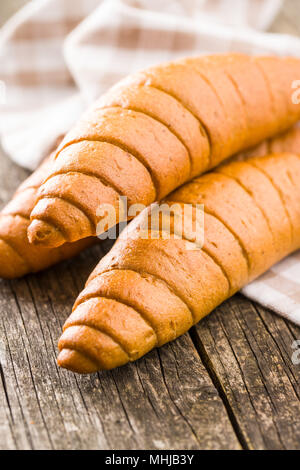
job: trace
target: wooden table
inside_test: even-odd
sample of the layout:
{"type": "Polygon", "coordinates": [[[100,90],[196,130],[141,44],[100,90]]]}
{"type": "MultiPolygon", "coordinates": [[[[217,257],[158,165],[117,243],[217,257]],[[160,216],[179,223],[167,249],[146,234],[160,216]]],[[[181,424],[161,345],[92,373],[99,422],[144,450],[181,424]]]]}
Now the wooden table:
{"type": "MultiPolygon", "coordinates": [[[[58,369],[56,365],[57,342],[63,322],[69,314],[74,300],[81,289],[89,273],[108,247],[91,249],[77,258],[40,274],[12,282],[0,281],[0,449],[259,449],[300,449],[300,367],[292,364],[292,343],[300,337],[300,329],[239,295],[227,302],[183,337],[160,349],[152,352],[138,362],[114,371],[83,377],[58,369]]],[[[0,161],[0,197],[3,204],[26,173],[1,154],[0,161]]],[[[300,20],[297,16],[298,0],[290,0],[271,29],[299,34],[296,22],[300,20]]]]}

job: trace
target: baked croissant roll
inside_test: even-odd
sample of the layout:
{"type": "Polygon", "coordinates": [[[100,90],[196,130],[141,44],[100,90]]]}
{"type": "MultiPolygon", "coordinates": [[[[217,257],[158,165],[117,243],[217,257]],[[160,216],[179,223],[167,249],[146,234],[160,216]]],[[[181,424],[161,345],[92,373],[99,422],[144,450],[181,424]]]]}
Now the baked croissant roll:
{"type": "Polygon", "coordinates": [[[250,56],[239,54],[226,54],[187,59],[154,67],[125,79],[97,101],[68,134],[60,145],[52,171],[39,190],[37,202],[32,212],[28,235],[31,243],[52,247],[100,233],[97,227],[103,216],[100,208],[108,204],[118,209],[120,196],[126,196],[130,205],[139,203],[146,206],[161,199],[184,183],[214,167],[229,157],[287,129],[300,119],[300,105],[292,100],[292,83],[300,77],[300,59],[250,56]]]}
{"type": "Polygon", "coordinates": [[[171,194],[164,202],[168,207],[175,205],[193,207],[179,237],[174,214],[170,224],[171,237],[166,237],[164,227],[159,224],[158,229],[150,231],[150,219],[157,204],[143,211],[124,231],[110,253],[104,257],[91,275],[85,288],[76,301],[72,314],[66,322],[59,346],[58,365],[79,373],[89,373],[117,367],[139,358],[155,347],[161,346],[183,334],[220,304],[252,280],[262,274],[274,264],[300,247],[300,156],[295,154],[274,154],[263,157],[252,158],[244,162],[232,162],[190,182],[171,194]],[[197,204],[204,204],[204,241],[201,247],[197,237],[197,204]]]}
{"type": "Polygon", "coordinates": [[[69,258],[75,255],[85,248],[91,245],[95,240],[91,238],[81,240],[71,244],[67,243],[57,248],[51,249],[44,247],[31,245],[28,240],[27,235],[27,231],[30,221],[30,214],[34,206],[37,195],[37,191],[39,187],[48,174],[53,163],[54,155],[52,155],[20,186],[12,199],[0,214],[0,277],[10,279],[17,278],[29,273],[40,271],[54,264],[69,258]]]}

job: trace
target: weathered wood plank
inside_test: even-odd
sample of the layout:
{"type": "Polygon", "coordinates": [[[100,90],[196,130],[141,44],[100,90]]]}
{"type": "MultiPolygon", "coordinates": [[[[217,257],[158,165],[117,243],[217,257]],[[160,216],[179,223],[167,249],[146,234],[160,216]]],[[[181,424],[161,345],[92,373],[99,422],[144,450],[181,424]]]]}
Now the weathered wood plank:
{"type": "Polygon", "coordinates": [[[262,308],[257,307],[241,296],[237,296],[219,308],[209,317],[200,323],[196,328],[195,338],[202,356],[208,365],[221,389],[225,395],[239,429],[248,447],[256,449],[300,449],[300,366],[293,365],[292,360],[293,349],[292,344],[295,338],[300,339],[300,329],[289,325],[286,321],[262,308]]]}

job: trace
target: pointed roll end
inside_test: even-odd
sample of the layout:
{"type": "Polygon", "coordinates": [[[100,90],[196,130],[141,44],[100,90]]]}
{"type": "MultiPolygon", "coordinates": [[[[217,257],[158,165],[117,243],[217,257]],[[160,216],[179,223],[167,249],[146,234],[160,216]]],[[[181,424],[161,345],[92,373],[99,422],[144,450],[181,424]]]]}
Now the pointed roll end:
{"type": "Polygon", "coordinates": [[[89,358],[88,358],[83,354],[77,351],[69,349],[62,349],[57,359],[57,362],[60,367],[68,370],[74,372],[81,374],[91,374],[96,372],[99,370],[99,366],[89,358]]]}
{"type": "Polygon", "coordinates": [[[28,229],[28,236],[29,242],[35,245],[40,245],[48,247],[57,247],[63,244],[67,241],[61,231],[56,227],[42,220],[34,219],[31,223],[28,229]]]}
{"type": "Polygon", "coordinates": [[[58,365],[69,370],[82,374],[88,374],[103,370],[108,370],[126,364],[129,360],[128,356],[119,345],[108,335],[95,328],[80,324],[72,326],[66,327],[59,341],[58,346],[60,352],[58,358],[58,365]]]}

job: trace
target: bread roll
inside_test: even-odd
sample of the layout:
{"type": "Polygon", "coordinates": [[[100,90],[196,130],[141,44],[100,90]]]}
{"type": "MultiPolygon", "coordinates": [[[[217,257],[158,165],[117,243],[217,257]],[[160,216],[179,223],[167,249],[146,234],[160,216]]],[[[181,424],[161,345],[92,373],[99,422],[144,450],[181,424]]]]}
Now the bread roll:
{"type": "Polygon", "coordinates": [[[142,212],[124,231],[110,253],[104,257],[91,275],[85,288],[76,301],[72,314],[65,324],[64,332],[59,342],[58,365],[79,373],[91,373],[103,369],[110,369],[138,359],[153,348],[164,344],[180,336],[224,301],[287,255],[300,248],[300,155],[285,153],[250,159],[244,162],[232,162],[190,182],[171,194],[165,201],[166,205],[181,204],[193,205],[190,222],[197,222],[197,204],[204,204],[204,243],[201,249],[196,239],[191,223],[186,224],[181,239],[171,223],[173,236],[165,239],[162,225],[145,240],[145,233],[149,234],[149,218],[155,209],[156,205],[142,212]]]}

